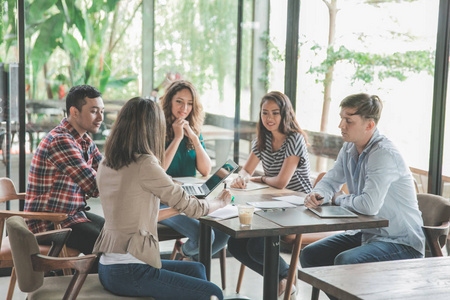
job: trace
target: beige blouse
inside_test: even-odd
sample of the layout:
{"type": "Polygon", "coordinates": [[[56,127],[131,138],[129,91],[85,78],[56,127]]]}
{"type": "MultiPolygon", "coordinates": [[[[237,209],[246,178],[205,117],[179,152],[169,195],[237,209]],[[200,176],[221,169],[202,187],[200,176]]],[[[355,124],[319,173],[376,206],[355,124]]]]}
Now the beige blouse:
{"type": "Polygon", "coordinates": [[[128,252],[140,260],[156,268],[161,268],[161,264],[157,231],[157,223],[160,201],[165,204],[192,218],[198,218],[206,214],[210,208],[207,200],[200,200],[187,194],[179,185],[175,184],[160,165],[155,156],[151,155],[140,155],[136,163],[131,163],[128,167],[124,167],[117,171],[108,167],[102,162],[99,167],[97,174],[97,183],[105,219],[105,224],[94,246],[93,253],[119,253],[124,254],[128,252]]]}

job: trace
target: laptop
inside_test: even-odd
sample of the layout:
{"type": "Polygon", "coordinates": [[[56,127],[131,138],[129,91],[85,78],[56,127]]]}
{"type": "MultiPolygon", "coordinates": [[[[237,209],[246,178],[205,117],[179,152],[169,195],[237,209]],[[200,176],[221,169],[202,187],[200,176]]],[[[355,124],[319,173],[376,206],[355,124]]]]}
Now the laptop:
{"type": "Polygon", "coordinates": [[[358,217],[356,214],[343,207],[339,206],[319,206],[315,208],[307,208],[311,211],[317,215],[322,218],[335,218],[354,217],[358,217]]]}
{"type": "Polygon", "coordinates": [[[238,169],[238,165],[232,160],[229,160],[223,164],[206,182],[201,185],[182,185],[182,188],[189,194],[197,197],[198,198],[205,198],[227,178],[231,174],[238,169]]]}

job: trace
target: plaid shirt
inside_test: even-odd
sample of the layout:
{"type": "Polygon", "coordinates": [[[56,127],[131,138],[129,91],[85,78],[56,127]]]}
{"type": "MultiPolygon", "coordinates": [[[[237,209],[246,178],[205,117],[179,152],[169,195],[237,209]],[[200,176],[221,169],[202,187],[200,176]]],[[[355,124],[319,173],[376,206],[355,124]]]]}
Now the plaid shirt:
{"type": "MultiPolygon", "coordinates": [[[[25,211],[67,213],[70,217],[61,224],[63,228],[80,222],[89,222],[83,210],[86,205],[86,198],[99,196],[96,181],[96,171],[103,156],[87,133],[82,136],[72,127],[65,117],[59,125],[50,132],[40,143],[33,157],[28,178],[28,183],[25,206],[25,211]]],[[[35,233],[53,229],[53,223],[37,220],[31,220],[27,222],[30,229],[35,233]]]]}

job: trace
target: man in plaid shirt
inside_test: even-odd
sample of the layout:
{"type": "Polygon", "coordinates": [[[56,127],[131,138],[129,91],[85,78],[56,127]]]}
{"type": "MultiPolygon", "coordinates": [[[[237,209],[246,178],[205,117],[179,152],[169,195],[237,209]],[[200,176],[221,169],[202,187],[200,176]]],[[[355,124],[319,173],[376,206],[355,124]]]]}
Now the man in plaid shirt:
{"type": "MultiPolygon", "coordinates": [[[[88,133],[97,133],[103,120],[104,105],[100,93],[96,88],[86,85],[79,85],[71,88],[66,98],[67,117],[40,142],[32,160],[28,180],[25,207],[25,211],[67,213],[69,217],[61,225],[72,228],[72,232],[67,243],[68,247],[75,248],[86,254],[92,253],[93,246],[104,224],[104,218],[95,214],[87,212],[86,198],[99,196],[96,181],[96,172],[102,156],[88,133]]],[[[33,220],[28,222],[29,229],[36,233],[53,229],[53,223],[33,220]]]]}

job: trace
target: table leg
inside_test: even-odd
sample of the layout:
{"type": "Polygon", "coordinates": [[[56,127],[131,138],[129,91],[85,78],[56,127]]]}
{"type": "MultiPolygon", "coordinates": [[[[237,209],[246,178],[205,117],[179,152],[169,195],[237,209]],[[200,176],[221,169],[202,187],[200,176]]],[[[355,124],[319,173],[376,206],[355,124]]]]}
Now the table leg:
{"type": "Polygon", "coordinates": [[[320,291],[318,288],[314,287],[312,288],[312,292],[311,299],[313,300],[317,300],[319,299],[319,295],[320,291]]]}
{"type": "Polygon", "coordinates": [[[279,271],[280,236],[273,236],[271,237],[265,237],[264,254],[264,278],[263,299],[266,300],[277,299],[278,295],[279,271]]]}
{"type": "Polygon", "coordinates": [[[200,227],[199,250],[199,262],[201,262],[205,267],[207,280],[210,280],[211,268],[211,227],[205,224],[200,222],[200,227]]]}

